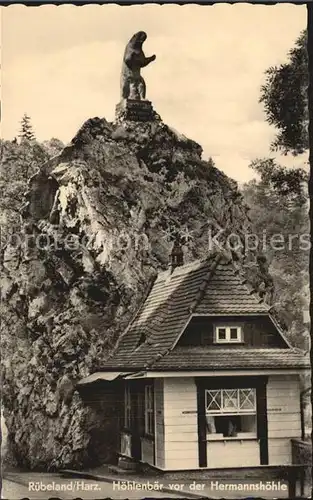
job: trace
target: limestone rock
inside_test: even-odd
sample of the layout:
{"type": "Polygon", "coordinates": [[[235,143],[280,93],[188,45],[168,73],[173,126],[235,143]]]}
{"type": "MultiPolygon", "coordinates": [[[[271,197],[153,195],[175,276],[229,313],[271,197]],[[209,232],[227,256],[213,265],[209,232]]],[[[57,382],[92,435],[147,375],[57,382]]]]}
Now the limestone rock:
{"type": "MultiPolygon", "coordinates": [[[[180,230],[184,243],[185,261],[205,257],[210,249],[211,236],[221,231],[220,244],[225,241],[230,230],[243,239],[250,226],[246,210],[235,182],[209,163],[201,160],[202,146],[166,126],[162,121],[109,123],[105,119],[93,118],[85,123],[68,147],[32,178],[27,196],[28,209],[24,213],[24,228],[19,244],[5,250],[2,264],[3,296],[1,303],[1,350],[3,362],[3,404],[8,432],[7,446],[19,465],[39,470],[93,466],[112,458],[115,442],[116,409],[112,401],[107,407],[100,399],[86,403],[83,395],[75,391],[75,383],[90,373],[95,365],[107,356],[144,298],[158,270],[167,268],[175,231],[180,230]]],[[[239,261],[249,261],[262,273],[254,255],[244,255],[242,247],[238,247],[235,258],[239,261]]]]}

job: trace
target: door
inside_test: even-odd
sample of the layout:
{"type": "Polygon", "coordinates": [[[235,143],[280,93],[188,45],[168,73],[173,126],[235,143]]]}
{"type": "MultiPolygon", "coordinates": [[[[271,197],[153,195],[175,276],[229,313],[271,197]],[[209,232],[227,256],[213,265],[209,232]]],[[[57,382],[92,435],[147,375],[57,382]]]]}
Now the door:
{"type": "Polygon", "coordinates": [[[141,439],[144,435],[144,393],[143,389],[142,384],[136,382],[132,388],[132,406],[133,410],[132,417],[132,457],[136,460],[140,461],[142,458],[141,439]]]}

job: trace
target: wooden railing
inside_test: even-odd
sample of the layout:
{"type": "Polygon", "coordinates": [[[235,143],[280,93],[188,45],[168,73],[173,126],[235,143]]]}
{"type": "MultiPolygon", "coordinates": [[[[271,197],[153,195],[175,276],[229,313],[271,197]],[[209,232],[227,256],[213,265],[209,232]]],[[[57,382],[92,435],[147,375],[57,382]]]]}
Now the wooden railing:
{"type": "Polygon", "coordinates": [[[312,441],[305,441],[298,439],[291,439],[292,453],[292,463],[295,467],[299,466],[300,476],[300,482],[301,496],[304,492],[305,483],[312,484],[312,441]]]}

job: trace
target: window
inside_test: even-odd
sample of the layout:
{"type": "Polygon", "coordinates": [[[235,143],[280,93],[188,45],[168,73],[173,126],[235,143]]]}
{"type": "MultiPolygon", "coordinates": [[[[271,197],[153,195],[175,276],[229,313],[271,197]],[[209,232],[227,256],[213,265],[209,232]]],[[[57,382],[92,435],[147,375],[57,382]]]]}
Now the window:
{"type": "Polygon", "coordinates": [[[151,385],[146,385],[145,388],[145,434],[154,435],[154,397],[153,386],[151,385]]]}
{"type": "Polygon", "coordinates": [[[124,427],[128,430],[131,426],[131,397],[130,386],[126,384],[125,388],[124,399],[124,427]]]}
{"type": "Polygon", "coordinates": [[[208,439],[214,440],[228,438],[238,438],[240,439],[256,437],[256,390],[253,388],[243,388],[239,389],[227,389],[205,390],[205,402],[206,416],[208,439]]]}
{"type": "Polygon", "coordinates": [[[237,343],[242,342],[242,330],[241,326],[216,326],[215,329],[215,343],[237,343]]]}

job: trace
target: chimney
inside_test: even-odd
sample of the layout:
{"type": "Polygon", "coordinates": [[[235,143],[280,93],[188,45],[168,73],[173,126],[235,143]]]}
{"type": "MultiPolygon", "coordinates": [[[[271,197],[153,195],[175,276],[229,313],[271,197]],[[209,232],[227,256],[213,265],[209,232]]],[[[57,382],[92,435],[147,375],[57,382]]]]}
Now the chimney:
{"type": "Polygon", "coordinates": [[[171,272],[173,272],[175,268],[183,265],[184,263],[184,257],[183,250],[181,245],[181,241],[179,236],[176,236],[176,238],[174,242],[171,254],[171,272]]]}

